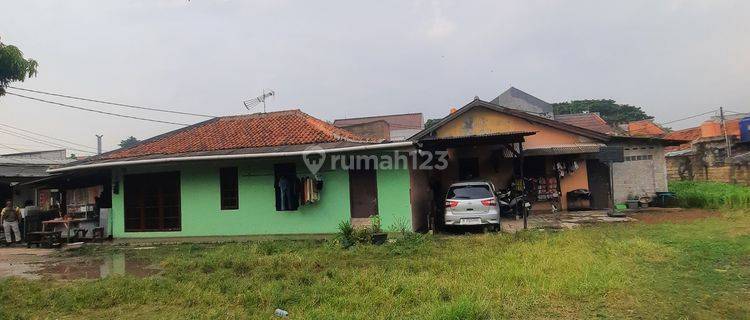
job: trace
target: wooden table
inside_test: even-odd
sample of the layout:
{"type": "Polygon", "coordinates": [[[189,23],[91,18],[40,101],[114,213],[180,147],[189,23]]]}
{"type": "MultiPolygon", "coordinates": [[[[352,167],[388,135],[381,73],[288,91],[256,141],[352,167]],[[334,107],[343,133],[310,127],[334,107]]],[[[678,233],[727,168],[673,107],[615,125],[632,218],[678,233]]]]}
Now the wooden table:
{"type": "Polygon", "coordinates": [[[67,240],[70,240],[70,229],[71,225],[76,225],[82,222],[88,221],[84,218],[72,218],[70,219],[58,218],[56,219],[48,220],[42,222],[42,232],[45,232],[48,225],[62,225],[66,228],[67,234],[67,240]]]}

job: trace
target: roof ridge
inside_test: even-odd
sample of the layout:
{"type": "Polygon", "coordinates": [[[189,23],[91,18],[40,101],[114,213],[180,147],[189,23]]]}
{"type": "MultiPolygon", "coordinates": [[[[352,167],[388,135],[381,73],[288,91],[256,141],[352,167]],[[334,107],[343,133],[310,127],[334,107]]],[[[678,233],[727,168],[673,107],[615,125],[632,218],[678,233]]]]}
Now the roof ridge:
{"type": "Polygon", "coordinates": [[[365,138],[357,135],[349,131],[332,125],[320,119],[313,117],[307,113],[297,110],[297,116],[301,116],[305,121],[312,125],[317,129],[325,134],[330,134],[334,139],[338,140],[342,140],[352,142],[375,142],[365,138]]]}
{"type": "Polygon", "coordinates": [[[363,119],[372,118],[379,118],[396,116],[413,115],[424,115],[420,112],[413,112],[411,113],[402,113],[396,114],[376,115],[370,116],[356,117],[346,118],[334,119],[334,121],[347,120],[363,119]]]}

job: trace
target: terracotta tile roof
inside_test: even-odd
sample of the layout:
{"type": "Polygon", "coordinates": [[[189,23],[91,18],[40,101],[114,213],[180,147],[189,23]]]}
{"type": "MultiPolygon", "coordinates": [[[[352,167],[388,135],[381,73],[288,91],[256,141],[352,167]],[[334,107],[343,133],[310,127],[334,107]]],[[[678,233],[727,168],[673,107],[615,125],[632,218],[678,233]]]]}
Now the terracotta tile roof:
{"type": "Polygon", "coordinates": [[[219,117],[148,139],[130,148],[117,150],[101,156],[102,159],[109,159],[126,158],[157,154],[173,154],[204,151],[266,147],[325,143],[341,141],[375,142],[359,136],[306,114],[298,110],[284,111],[235,116],[219,117]]]}
{"type": "Polygon", "coordinates": [[[663,136],[667,131],[660,127],[656,124],[650,119],[636,121],[627,123],[627,129],[629,134],[633,136],[663,136]]]}
{"type": "Polygon", "coordinates": [[[567,114],[555,115],[555,120],[571,125],[606,134],[620,134],[619,131],[611,126],[602,118],[596,113],[581,113],[579,114],[567,114]]]}
{"type": "Polygon", "coordinates": [[[664,150],[668,152],[674,151],[690,149],[691,147],[691,142],[701,137],[701,129],[702,128],[698,127],[691,128],[675,131],[669,133],[664,136],[665,139],[680,140],[687,141],[683,144],[678,146],[668,147],[664,150]]]}

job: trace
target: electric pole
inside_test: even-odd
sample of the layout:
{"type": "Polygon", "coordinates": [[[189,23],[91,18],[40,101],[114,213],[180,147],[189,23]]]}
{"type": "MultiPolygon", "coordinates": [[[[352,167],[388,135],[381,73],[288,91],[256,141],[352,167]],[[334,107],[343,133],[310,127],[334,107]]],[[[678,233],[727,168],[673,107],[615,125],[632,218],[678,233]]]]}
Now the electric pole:
{"type": "Polygon", "coordinates": [[[727,131],[724,112],[722,107],[720,107],[719,112],[720,110],[720,115],[721,125],[726,145],[726,158],[730,158],[732,154],[731,145],[730,139],[727,133],[727,131]]]}
{"type": "Polygon", "coordinates": [[[100,155],[102,152],[102,139],[103,135],[95,135],[97,139],[97,155],[100,155]]]}

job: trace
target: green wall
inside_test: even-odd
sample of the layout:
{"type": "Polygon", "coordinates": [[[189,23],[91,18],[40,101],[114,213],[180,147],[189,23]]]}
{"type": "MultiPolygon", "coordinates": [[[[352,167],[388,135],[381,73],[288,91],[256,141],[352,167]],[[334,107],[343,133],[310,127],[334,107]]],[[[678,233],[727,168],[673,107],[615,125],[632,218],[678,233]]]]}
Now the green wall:
{"type": "MultiPolygon", "coordinates": [[[[339,223],[350,218],[348,171],[343,170],[323,171],[319,173],[324,182],[320,201],[314,204],[302,206],[296,211],[275,211],[273,160],[240,160],[229,162],[195,162],[171,165],[157,165],[113,169],[113,180],[120,183],[120,194],[113,194],[112,223],[112,233],[115,238],[210,236],[281,234],[306,234],[335,233],[339,223]],[[123,199],[124,194],[123,175],[129,174],[166,171],[179,171],[181,178],[181,232],[124,232],[123,199]],[[237,166],[239,173],[239,210],[220,210],[219,181],[219,167],[237,166]]],[[[384,229],[398,223],[411,227],[411,211],[409,191],[409,175],[407,169],[395,170],[379,170],[377,175],[379,211],[384,229]]],[[[296,164],[298,176],[309,176],[303,163],[296,164]]],[[[278,160],[275,162],[291,162],[278,160]]]]}

